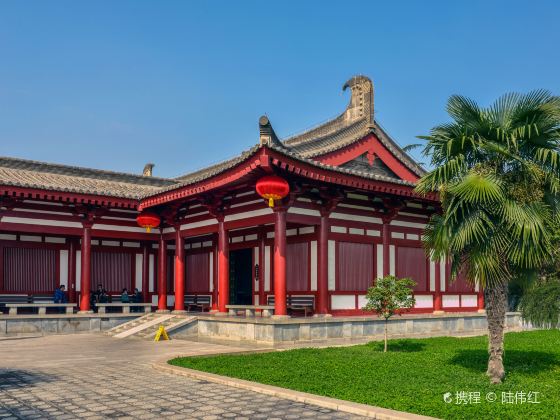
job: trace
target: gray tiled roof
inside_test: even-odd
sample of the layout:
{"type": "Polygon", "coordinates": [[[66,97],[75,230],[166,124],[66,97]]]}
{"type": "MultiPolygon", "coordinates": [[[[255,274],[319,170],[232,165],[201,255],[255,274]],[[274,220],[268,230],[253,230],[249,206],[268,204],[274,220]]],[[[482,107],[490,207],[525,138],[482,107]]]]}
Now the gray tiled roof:
{"type": "Polygon", "coordinates": [[[410,170],[418,176],[422,176],[426,172],[414,160],[407,155],[374,120],[374,96],[373,85],[370,79],[364,76],[355,76],[343,85],[343,89],[351,89],[351,97],[348,106],[344,112],[336,118],[308,131],[284,140],[283,145],[307,158],[323,155],[338,150],[363,138],[373,132],[383,145],[410,170]]]}
{"type": "Polygon", "coordinates": [[[416,175],[421,176],[425,171],[398,146],[373,119],[373,83],[365,76],[356,76],[348,81],[343,88],[349,88],[352,92],[349,105],[343,113],[336,118],[315,128],[283,140],[278,139],[267,117],[261,117],[259,122],[261,143],[231,159],[173,179],[161,178],[70,166],[4,157],[0,157],[0,185],[4,185],[123,198],[140,199],[185,186],[191,185],[219,174],[249,158],[263,145],[296,159],[314,166],[371,179],[403,185],[415,185],[399,179],[383,165],[374,165],[370,167],[355,163],[337,167],[320,163],[312,158],[338,150],[363,138],[373,132],[386,148],[416,175]]]}
{"type": "Polygon", "coordinates": [[[160,188],[178,184],[175,180],[93,169],[27,160],[7,157],[0,157],[0,185],[5,185],[48,190],[136,199],[148,194],[157,192],[160,188]]]}

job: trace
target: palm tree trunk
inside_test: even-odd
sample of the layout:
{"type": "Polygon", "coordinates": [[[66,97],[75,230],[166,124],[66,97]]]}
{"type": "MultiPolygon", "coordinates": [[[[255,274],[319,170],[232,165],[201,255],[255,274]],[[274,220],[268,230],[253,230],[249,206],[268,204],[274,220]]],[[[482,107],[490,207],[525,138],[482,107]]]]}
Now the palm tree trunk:
{"type": "Polygon", "coordinates": [[[495,384],[501,383],[505,375],[504,365],[503,367],[504,337],[505,318],[507,299],[507,282],[486,287],[484,291],[485,297],[485,303],[488,323],[489,343],[489,356],[487,374],[490,378],[491,382],[495,384]]]}
{"type": "Polygon", "coordinates": [[[384,331],[384,352],[387,352],[388,344],[388,320],[389,319],[385,318],[384,331]]]}

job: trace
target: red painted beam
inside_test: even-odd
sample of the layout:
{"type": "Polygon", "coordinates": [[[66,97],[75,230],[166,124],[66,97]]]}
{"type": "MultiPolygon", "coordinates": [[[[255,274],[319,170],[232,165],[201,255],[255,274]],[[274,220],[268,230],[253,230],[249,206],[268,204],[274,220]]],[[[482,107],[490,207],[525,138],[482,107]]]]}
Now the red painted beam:
{"type": "Polygon", "coordinates": [[[125,198],[83,194],[47,190],[12,186],[0,186],[0,195],[18,198],[45,200],[76,204],[90,204],[104,206],[124,208],[136,209],[140,200],[125,198]]]}

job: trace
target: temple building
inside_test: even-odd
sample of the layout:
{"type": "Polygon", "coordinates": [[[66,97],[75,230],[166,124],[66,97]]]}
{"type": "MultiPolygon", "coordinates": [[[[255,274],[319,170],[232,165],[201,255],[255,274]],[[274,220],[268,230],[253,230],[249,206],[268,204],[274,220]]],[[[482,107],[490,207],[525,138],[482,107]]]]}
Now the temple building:
{"type": "Polygon", "coordinates": [[[413,187],[424,171],[374,120],[374,88],[369,78],[356,75],[342,87],[350,92],[350,101],[345,111],[333,120],[290,138],[279,139],[268,117],[260,117],[253,147],[222,163],[173,179],[154,177],[149,163],[142,174],[121,173],[4,157],[0,157],[0,295],[30,295],[51,294],[58,285],[66,285],[70,299],[84,312],[90,311],[90,293],[100,283],[112,294],[137,287],[157,309],[183,311],[189,298],[206,298],[212,310],[225,313],[227,304],[275,304],[275,315],[290,315],[290,301],[306,298],[316,315],[359,315],[365,303],[365,292],[377,277],[391,274],[416,280],[414,312],[475,311],[483,307],[482,292],[460,280],[450,283],[447,263],[430,261],[421,243],[421,233],[431,213],[439,210],[437,196],[419,196],[413,187]],[[276,180],[286,189],[275,197],[276,180]],[[256,193],[259,182],[270,194],[256,193]]]}

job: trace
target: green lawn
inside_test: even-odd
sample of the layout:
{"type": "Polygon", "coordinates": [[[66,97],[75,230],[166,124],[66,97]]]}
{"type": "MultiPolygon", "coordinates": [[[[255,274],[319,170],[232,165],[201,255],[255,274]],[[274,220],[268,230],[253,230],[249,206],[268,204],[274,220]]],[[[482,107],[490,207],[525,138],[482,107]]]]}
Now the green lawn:
{"type": "Polygon", "coordinates": [[[487,337],[461,338],[441,338],[394,340],[389,343],[390,353],[383,354],[381,342],[345,347],[317,349],[300,349],[280,352],[202,357],[180,358],[169,361],[171,364],[321,395],[447,419],[560,419],[560,330],[507,333],[505,361],[507,376],[503,385],[491,386],[485,374],[487,355],[487,337]],[[517,393],[537,392],[538,404],[502,404],[502,391],[517,393]],[[456,405],[456,392],[480,392],[481,402],[477,404],[456,405]],[[497,402],[487,402],[485,397],[488,392],[497,393],[497,402]],[[454,402],[448,403],[443,402],[443,395],[451,391],[454,402]]]}

